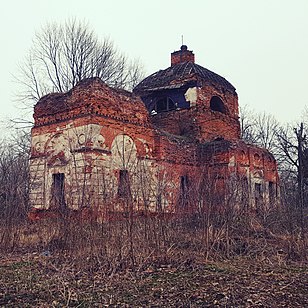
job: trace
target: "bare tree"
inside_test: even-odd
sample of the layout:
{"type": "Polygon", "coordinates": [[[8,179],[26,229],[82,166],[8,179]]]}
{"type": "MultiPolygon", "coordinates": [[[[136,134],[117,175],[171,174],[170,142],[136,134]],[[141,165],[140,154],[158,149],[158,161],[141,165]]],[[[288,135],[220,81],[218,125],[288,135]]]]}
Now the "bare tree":
{"type": "Polygon", "coordinates": [[[257,115],[256,120],[256,132],[257,144],[267,149],[273,153],[274,155],[276,151],[276,134],[278,127],[278,122],[273,115],[267,114],[264,112],[262,113],[257,115]]]}
{"type": "Polygon", "coordinates": [[[289,125],[285,127],[280,127],[277,133],[277,139],[279,143],[278,145],[280,149],[280,154],[282,157],[283,164],[282,166],[284,170],[288,170],[290,174],[292,174],[299,179],[298,182],[304,184],[304,181],[307,176],[307,160],[308,142],[306,134],[306,130],[304,124],[300,123],[297,128],[293,128],[289,125]]]}
{"type": "Polygon", "coordinates": [[[242,139],[248,142],[256,144],[267,149],[275,154],[277,150],[277,146],[276,133],[279,126],[278,122],[273,115],[267,114],[265,112],[256,114],[246,106],[240,109],[241,117],[240,116],[241,131],[241,135],[242,139]]]}
{"type": "Polygon", "coordinates": [[[51,92],[64,92],[69,90],[84,78],[94,77],[98,77],[111,86],[119,88],[132,89],[143,76],[143,68],[139,61],[129,61],[127,57],[118,51],[111,40],[106,38],[101,42],[87,24],[73,19],[63,24],[53,23],[48,24],[37,33],[34,39],[32,48],[31,48],[24,64],[20,65],[20,75],[17,79],[23,86],[19,96],[22,101],[29,103],[37,100],[44,95],[51,92]]]}
{"type": "Polygon", "coordinates": [[[285,192],[286,197],[284,198],[294,195],[293,203],[287,202],[287,206],[291,206],[297,215],[297,219],[300,225],[301,236],[304,237],[306,227],[305,210],[307,197],[307,190],[308,178],[307,174],[308,158],[308,143],[305,124],[301,123],[294,128],[293,129],[290,125],[286,127],[281,127],[277,133],[280,149],[284,159],[282,178],[283,183],[289,187],[289,191],[285,192]]]}
{"type": "Polygon", "coordinates": [[[242,139],[247,142],[252,143],[256,143],[256,134],[255,130],[256,128],[256,124],[253,111],[249,109],[250,108],[246,105],[242,107],[240,107],[240,117],[241,135],[241,139],[242,139]]]}
{"type": "Polygon", "coordinates": [[[28,207],[29,172],[29,141],[28,134],[20,135],[14,137],[11,141],[6,140],[0,141],[0,227],[0,246],[2,245],[8,248],[12,247],[19,236],[20,227],[24,221],[27,213],[28,207]]]}

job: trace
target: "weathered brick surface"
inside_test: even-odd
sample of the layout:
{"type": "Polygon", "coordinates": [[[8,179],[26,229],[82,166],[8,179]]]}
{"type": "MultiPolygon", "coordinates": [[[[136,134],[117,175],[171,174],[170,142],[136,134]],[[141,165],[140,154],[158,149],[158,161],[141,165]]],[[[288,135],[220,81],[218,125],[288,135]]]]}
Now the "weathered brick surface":
{"type": "Polygon", "coordinates": [[[34,114],[35,126],[49,124],[89,115],[91,116],[96,115],[124,122],[134,123],[138,125],[146,125],[149,123],[148,118],[148,114],[140,98],[135,97],[127,91],[111,89],[98,78],[91,78],[81,82],[68,93],[60,94],[59,93],[46,95],[37,103],[34,109],[34,114]]]}
{"type": "Polygon", "coordinates": [[[195,57],[192,51],[187,50],[187,46],[183,45],[181,46],[181,50],[173,52],[171,55],[171,63],[172,67],[173,65],[185,62],[195,62],[195,57]]]}
{"type": "MultiPolygon", "coordinates": [[[[250,207],[256,207],[256,194],[262,194],[263,204],[270,204],[270,190],[276,189],[276,198],[279,194],[277,168],[275,158],[264,149],[249,145],[240,140],[240,129],[238,115],[238,99],[234,88],[226,80],[214,76],[212,81],[194,74],[177,80],[181,86],[165,90],[159,89],[143,90],[141,98],[129,92],[112,89],[97,78],[85,80],[67,93],[50,94],[42,98],[35,107],[34,112],[35,125],[32,130],[30,198],[33,208],[52,210],[58,204],[55,195],[57,174],[62,174],[65,180],[59,187],[63,185],[65,205],[71,209],[90,208],[103,215],[127,210],[128,203],[133,203],[137,211],[152,211],[163,210],[167,212],[178,210],[193,211],[202,198],[208,198],[212,195],[222,196],[230,193],[235,177],[243,186],[236,184],[239,190],[248,194],[250,207]],[[175,109],[155,114],[151,113],[150,107],[155,103],[155,97],[161,99],[162,95],[170,95],[177,104],[175,109]],[[213,97],[219,97],[224,108],[220,111],[213,109],[210,102],[213,97]],[[129,189],[124,195],[119,185],[124,183],[129,189]]],[[[194,61],[193,53],[187,50],[172,53],[173,65],[187,61],[194,61]]],[[[222,197],[218,201],[223,204],[222,197]]]]}

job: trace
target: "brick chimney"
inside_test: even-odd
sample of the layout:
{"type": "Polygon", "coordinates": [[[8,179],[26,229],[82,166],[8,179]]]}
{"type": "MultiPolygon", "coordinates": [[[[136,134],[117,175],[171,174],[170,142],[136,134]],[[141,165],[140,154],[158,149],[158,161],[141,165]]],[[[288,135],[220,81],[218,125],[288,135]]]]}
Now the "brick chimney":
{"type": "Polygon", "coordinates": [[[186,45],[182,45],[180,50],[171,53],[171,66],[181,63],[186,62],[195,62],[195,57],[193,52],[188,50],[186,45]]]}

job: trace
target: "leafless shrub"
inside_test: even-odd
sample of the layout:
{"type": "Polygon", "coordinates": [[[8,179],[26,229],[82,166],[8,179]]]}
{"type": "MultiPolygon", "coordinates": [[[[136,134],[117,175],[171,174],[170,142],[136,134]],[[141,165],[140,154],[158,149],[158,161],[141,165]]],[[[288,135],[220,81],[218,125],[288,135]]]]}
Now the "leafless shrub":
{"type": "Polygon", "coordinates": [[[20,227],[25,221],[28,209],[28,195],[29,181],[28,162],[29,158],[27,133],[17,139],[9,141],[2,141],[0,145],[0,218],[1,222],[0,235],[0,245],[6,248],[14,247],[20,235],[20,227]]]}
{"type": "MultiPolygon", "coordinates": [[[[201,177],[196,179],[196,185],[187,187],[185,191],[177,191],[182,197],[174,200],[176,206],[171,214],[163,204],[164,196],[170,189],[175,191],[179,181],[173,183],[161,170],[157,192],[152,190],[150,180],[146,175],[146,167],[141,165],[131,164],[123,158],[123,169],[132,168],[137,177],[124,184],[125,192],[119,192],[114,185],[114,192],[102,190],[102,197],[107,209],[120,209],[116,218],[99,212],[103,216],[99,220],[94,207],[87,206],[88,198],[81,200],[79,209],[71,210],[69,205],[55,216],[31,223],[26,221],[28,206],[28,152],[21,149],[28,148],[22,144],[3,142],[0,155],[1,181],[1,247],[8,249],[18,249],[22,247],[34,248],[45,254],[59,254],[81,267],[87,266],[89,270],[95,272],[98,268],[103,269],[107,276],[129,269],[137,272],[162,263],[173,263],[178,266],[186,265],[196,260],[208,260],[230,258],[243,255],[250,257],[285,262],[290,259],[303,260],[307,259],[307,240],[299,238],[300,228],[298,214],[291,205],[297,197],[286,187],[282,186],[281,196],[283,200],[281,208],[273,207],[266,208],[258,215],[250,208],[245,181],[235,175],[226,180],[219,175],[211,174],[204,170],[201,177]],[[155,211],[150,210],[147,206],[154,197],[158,206],[155,211]],[[141,187],[143,199],[137,199],[137,189],[139,194],[141,187]],[[144,170],[139,175],[138,170],[144,170]]],[[[109,187],[104,181],[99,183],[105,188],[109,187]]],[[[80,186],[81,191],[86,187],[80,186]]]]}

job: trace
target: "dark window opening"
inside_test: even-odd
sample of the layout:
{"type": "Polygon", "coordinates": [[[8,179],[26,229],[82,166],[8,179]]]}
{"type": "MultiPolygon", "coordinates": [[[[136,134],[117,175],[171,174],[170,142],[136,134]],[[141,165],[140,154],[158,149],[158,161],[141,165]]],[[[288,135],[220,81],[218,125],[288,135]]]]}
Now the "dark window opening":
{"type": "Polygon", "coordinates": [[[186,195],[188,191],[188,176],[186,175],[182,176],[180,178],[180,187],[181,193],[182,195],[186,195]]]}
{"type": "Polygon", "coordinates": [[[162,196],[160,192],[157,196],[156,201],[156,208],[158,212],[161,212],[162,210],[162,196]]]}
{"type": "Polygon", "coordinates": [[[181,207],[186,207],[188,203],[188,191],[189,189],[188,176],[186,175],[182,176],[180,176],[180,192],[179,203],[181,207]]]}
{"type": "Polygon", "coordinates": [[[217,96],[213,96],[210,101],[210,106],[211,110],[223,113],[226,113],[226,109],[222,100],[217,96]]]}
{"type": "Polygon", "coordinates": [[[261,205],[263,200],[262,189],[262,185],[259,183],[255,183],[255,199],[256,205],[257,207],[261,205]]]}
{"type": "Polygon", "coordinates": [[[64,208],[66,207],[65,198],[64,182],[65,178],[64,173],[58,173],[52,175],[53,179],[52,190],[52,202],[54,207],[59,208],[64,208]]]}
{"type": "Polygon", "coordinates": [[[171,98],[167,97],[161,99],[156,102],[153,111],[152,109],[152,113],[154,111],[158,113],[167,111],[174,110],[176,109],[176,105],[171,98]]]}
{"type": "Polygon", "coordinates": [[[158,112],[167,111],[168,109],[168,100],[166,99],[162,99],[164,100],[159,100],[156,104],[156,111],[158,112]]]}
{"type": "Polygon", "coordinates": [[[273,182],[269,182],[269,201],[271,205],[275,200],[276,194],[276,187],[274,183],[273,182]]]}
{"type": "Polygon", "coordinates": [[[119,176],[118,189],[118,196],[121,198],[126,198],[130,197],[131,194],[130,187],[129,175],[128,170],[123,169],[125,170],[120,170],[119,176]]]}

